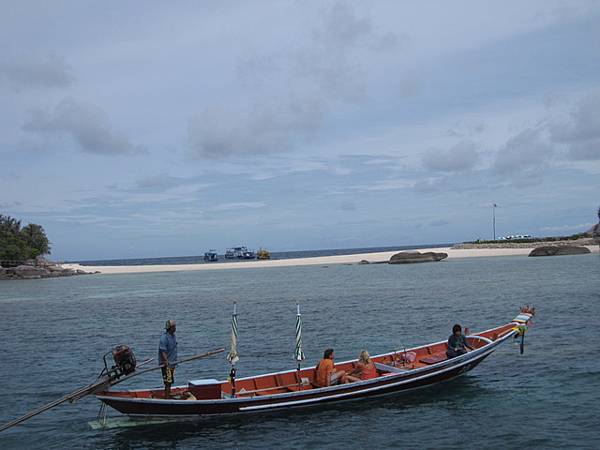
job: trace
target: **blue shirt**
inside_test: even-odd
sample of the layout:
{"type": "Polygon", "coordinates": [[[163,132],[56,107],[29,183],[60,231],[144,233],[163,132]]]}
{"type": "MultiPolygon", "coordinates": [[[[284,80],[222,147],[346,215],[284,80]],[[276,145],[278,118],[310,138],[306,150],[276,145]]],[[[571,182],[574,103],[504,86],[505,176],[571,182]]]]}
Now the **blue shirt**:
{"type": "Polygon", "coordinates": [[[163,363],[162,352],[166,352],[168,357],[168,367],[175,367],[175,363],[177,360],[177,341],[175,335],[171,335],[169,332],[165,331],[161,336],[159,342],[159,346],[158,357],[159,365],[163,363]]]}

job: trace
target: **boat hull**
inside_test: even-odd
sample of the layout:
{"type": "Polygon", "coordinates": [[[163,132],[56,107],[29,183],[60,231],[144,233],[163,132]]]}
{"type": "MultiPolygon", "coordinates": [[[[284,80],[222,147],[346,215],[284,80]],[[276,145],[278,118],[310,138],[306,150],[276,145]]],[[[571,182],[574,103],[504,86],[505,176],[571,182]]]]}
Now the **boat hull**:
{"type": "Polygon", "coordinates": [[[101,401],[123,414],[139,416],[203,416],[271,411],[320,405],[369,397],[400,394],[407,391],[428,386],[449,380],[470,371],[491,354],[500,343],[512,336],[515,332],[509,332],[501,338],[462,356],[415,370],[409,370],[398,373],[393,373],[370,380],[334,386],[273,395],[228,398],[208,400],[171,400],[146,398],[119,397],[107,393],[96,395],[101,401]]]}

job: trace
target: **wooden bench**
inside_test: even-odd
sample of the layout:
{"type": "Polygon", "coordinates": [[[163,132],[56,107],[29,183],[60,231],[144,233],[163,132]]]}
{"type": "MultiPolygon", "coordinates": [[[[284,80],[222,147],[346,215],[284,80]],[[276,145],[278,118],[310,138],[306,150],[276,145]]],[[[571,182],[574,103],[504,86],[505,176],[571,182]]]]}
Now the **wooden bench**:
{"type": "Polygon", "coordinates": [[[430,356],[423,358],[419,360],[420,362],[425,364],[430,365],[438,363],[447,359],[447,355],[444,353],[437,353],[439,354],[434,354],[430,356]]]}

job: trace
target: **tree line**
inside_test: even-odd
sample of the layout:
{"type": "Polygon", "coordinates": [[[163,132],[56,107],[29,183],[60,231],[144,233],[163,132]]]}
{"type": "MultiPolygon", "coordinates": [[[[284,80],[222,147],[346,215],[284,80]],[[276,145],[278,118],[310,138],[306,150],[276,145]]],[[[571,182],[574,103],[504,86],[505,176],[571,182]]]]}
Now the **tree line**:
{"type": "Polygon", "coordinates": [[[42,226],[35,224],[31,224],[21,227],[21,221],[6,215],[0,214],[0,261],[4,260],[21,261],[29,259],[33,259],[41,255],[50,254],[50,243],[42,226]]]}

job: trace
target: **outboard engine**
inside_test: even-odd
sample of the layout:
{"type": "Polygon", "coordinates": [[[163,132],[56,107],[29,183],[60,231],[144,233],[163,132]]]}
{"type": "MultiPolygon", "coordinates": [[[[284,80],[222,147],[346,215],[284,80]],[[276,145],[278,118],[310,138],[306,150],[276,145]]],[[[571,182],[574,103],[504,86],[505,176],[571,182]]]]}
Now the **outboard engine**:
{"type": "Polygon", "coordinates": [[[128,346],[124,345],[118,345],[112,350],[106,353],[103,357],[105,367],[100,374],[98,378],[105,376],[111,380],[115,380],[125,375],[129,375],[135,371],[137,364],[135,356],[132,349],[128,346]],[[109,369],[106,357],[112,354],[114,365],[109,369]]]}
{"type": "Polygon", "coordinates": [[[113,349],[112,353],[116,368],[120,371],[122,375],[127,375],[135,371],[136,365],[136,359],[134,354],[131,348],[125,345],[119,345],[113,349]]]}

